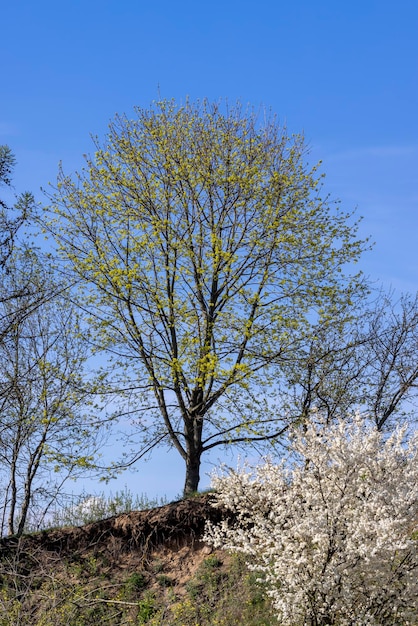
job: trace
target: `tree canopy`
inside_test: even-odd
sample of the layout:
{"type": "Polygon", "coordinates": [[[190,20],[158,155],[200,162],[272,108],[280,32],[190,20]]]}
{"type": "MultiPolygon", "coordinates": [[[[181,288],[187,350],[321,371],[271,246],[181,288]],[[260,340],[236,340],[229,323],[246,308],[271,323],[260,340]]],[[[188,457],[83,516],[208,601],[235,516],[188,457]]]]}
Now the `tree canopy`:
{"type": "Polygon", "coordinates": [[[172,101],[162,101],[147,110],[137,108],[134,120],[120,115],[111,122],[105,142],[95,141],[95,155],[86,157],[86,168],[70,177],[61,170],[52,202],[53,216],[47,225],[59,243],[60,253],[83,287],[82,303],[94,325],[98,344],[112,353],[117,366],[127,366],[125,390],[129,404],[144,440],[137,457],[163,441],[176,448],[186,463],[185,494],[198,488],[201,454],[216,446],[276,439],[288,426],[290,417],[273,410],[274,381],[278,370],[291,356],[296,344],[308,333],[312,318],[324,324],[347,305],[360,287],[360,277],[346,272],[347,264],[357,261],[366,243],[357,239],[357,224],[338,205],[321,196],[321,174],[307,162],[307,150],[302,136],[289,136],[272,116],[261,122],[253,112],[206,102],[181,106],[172,101]]]}

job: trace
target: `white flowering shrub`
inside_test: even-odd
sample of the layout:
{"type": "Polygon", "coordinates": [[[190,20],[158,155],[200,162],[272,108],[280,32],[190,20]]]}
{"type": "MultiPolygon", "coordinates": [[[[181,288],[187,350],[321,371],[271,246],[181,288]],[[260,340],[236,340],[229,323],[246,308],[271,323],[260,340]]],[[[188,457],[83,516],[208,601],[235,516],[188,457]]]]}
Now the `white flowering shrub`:
{"type": "Polygon", "coordinates": [[[260,571],[265,579],[280,624],[291,626],[307,625],[376,626],[418,624],[417,600],[418,596],[417,570],[418,511],[418,435],[414,435],[405,443],[406,429],[398,429],[388,439],[358,416],[349,421],[330,425],[310,423],[307,429],[294,430],[290,456],[281,466],[268,462],[252,470],[245,466],[236,472],[231,470],[212,476],[213,487],[216,493],[216,506],[228,507],[234,514],[230,520],[217,525],[208,524],[204,540],[215,546],[245,553],[250,568],[260,571]]]}

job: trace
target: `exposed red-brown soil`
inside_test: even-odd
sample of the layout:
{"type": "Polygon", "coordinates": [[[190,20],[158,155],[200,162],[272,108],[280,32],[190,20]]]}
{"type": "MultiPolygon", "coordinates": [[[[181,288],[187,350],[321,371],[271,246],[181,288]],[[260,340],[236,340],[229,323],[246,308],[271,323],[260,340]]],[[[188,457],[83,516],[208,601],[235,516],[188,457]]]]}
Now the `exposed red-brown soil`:
{"type": "Polygon", "coordinates": [[[120,570],[121,575],[126,572],[138,570],[145,571],[158,562],[166,575],[170,576],[175,587],[182,587],[194,574],[201,563],[213,550],[201,540],[206,520],[219,521],[226,513],[211,506],[212,495],[205,494],[198,497],[179,501],[149,510],[131,512],[82,526],[47,530],[21,537],[7,537],[0,540],[0,552],[4,556],[19,555],[20,566],[29,572],[33,568],[50,569],[65,561],[82,561],[93,557],[101,563],[101,570],[120,570]]]}

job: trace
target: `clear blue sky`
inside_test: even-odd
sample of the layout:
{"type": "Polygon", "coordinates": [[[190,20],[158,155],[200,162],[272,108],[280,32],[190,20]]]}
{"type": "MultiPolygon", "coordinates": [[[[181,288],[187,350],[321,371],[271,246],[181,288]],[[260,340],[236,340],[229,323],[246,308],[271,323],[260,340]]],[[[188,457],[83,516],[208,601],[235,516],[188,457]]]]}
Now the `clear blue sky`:
{"type": "MultiPolygon", "coordinates": [[[[291,132],[303,132],[312,149],[312,160],[323,159],[327,190],[349,210],[356,207],[363,217],[362,234],[370,234],[376,243],[373,253],[366,254],[361,268],[374,279],[402,291],[416,291],[418,274],[418,2],[414,0],[352,0],[346,3],[333,0],[257,0],[215,0],[211,2],[158,0],[69,0],[63,3],[49,0],[18,0],[2,3],[0,49],[1,59],[0,142],[9,144],[18,159],[15,181],[17,190],[30,189],[42,200],[39,188],[55,180],[60,159],[68,173],[82,166],[82,154],[92,150],[89,134],[105,135],[108,122],[116,113],[130,114],[134,105],[147,107],[154,98],[226,99],[270,107],[291,132]]],[[[134,489],[173,496],[182,490],[182,463],[161,454],[151,464],[143,465],[134,480],[128,476],[120,479],[134,489]]]]}

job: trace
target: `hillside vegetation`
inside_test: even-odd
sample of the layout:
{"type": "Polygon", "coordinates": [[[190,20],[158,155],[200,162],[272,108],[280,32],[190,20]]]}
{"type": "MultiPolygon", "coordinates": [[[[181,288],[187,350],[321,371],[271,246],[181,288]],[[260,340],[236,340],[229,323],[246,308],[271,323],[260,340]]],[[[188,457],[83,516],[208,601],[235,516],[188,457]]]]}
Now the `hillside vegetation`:
{"type": "Polygon", "coordinates": [[[248,571],[241,557],[218,550],[214,551],[200,540],[206,519],[217,521],[226,513],[211,507],[209,493],[146,511],[135,511],[83,526],[49,530],[19,538],[9,537],[1,540],[0,601],[0,626],[48,626],[147,625],[228,626],[243,624],[250,626],[267,626],[276,624],[262,585],[255,574],[248,571]]]}

